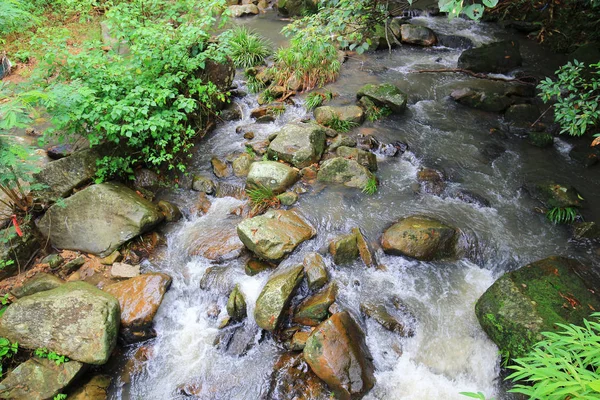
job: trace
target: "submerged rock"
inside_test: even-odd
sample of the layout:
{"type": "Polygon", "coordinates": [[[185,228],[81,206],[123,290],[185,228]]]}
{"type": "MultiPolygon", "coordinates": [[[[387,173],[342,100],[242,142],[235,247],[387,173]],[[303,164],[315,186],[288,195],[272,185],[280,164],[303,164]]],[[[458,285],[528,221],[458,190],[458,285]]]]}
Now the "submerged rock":
{"type": "Polygon", "coordinates": [[[317,327],[307,340],[303,353],[306,360],[313,372],[320,378],[342,399],[357,399],[362,397],[375,385],[374,368],[370,352],[366,344],[364,333],[348,312],[342,312],[333,315],[317,327]]]}
{"type": "Polygon", "coordinates": [[[505,73],[509,72],[517,67],[522,65],[522,58],[519,49],[519,44],[515,41],[501,41],[466,50],[460,56],[458,60],[458,68],[469,70],[473,72],[494,73],[505,73]]]}
{"type": "Polygon", "coordinates": [[[228,315],[235,321],[239,321],[245,318],[247,314],[246,306],[246,302],[243,294],[240,290],[237,284],[229,296],[226,308],[228,315]]]}
{"type": "Polygon", "coordinates": [[[289,304],[296,289],[301,282],[304,276],[303,265],[297,265],[277,273],[268,280],[256,301],[254,315],[257,325],[263,329],[270,331],[276,330],[289,304]]]}
{"type": "Polygon", "coordinates": [[[73,381],[79,374],[82,370],[84,366],[81,362],[75,361],[69,361],[59,365],[49,359],[31,358],[10,372],[0,384],[0,398],[5,399],[28,400],[41,400],[52,399],[73,381]]]}
{"type": "Polygon", "coordinates": [[[384,251],[390,254],[403,255],[425,261],[437,260],[443,258],[456,256],[456,251],[455,247],[457,239],[457,230],[439,221],[429,217],[421,216],[411,216],[400,220],[385,231],[381,239],[381,243],[384,251]]]}
{"type": "Polygon", "coordinates": [[[316,233],[315,229],[292,210],[271,210],[262,215],[244,220],[238,225],[237,230],[240,239],[248,249],[261,258],[270,261],[279,261],[296,248],[301,243],[313,237],[316,233]]]}
{"type": "Polygon", "coordinates": [[[370,302],[360,304],[360,310],[365,314],[377,322],[389,331],[397,333],[403,337],[411,337],[415,334],[410,327],[407,327],[407,324],[398,319],[398,318],[388,311],[388,310],[384,303],[370,302]]]}
{"type": "Polygon", "coordinates": [[[422,168],[417,174],[417,179],[420,183],[421,189],[427,193],[433,194],[439,196],[445,191],[446,187],[445,179],[443,173],[437,170],[430,168],[422,168]]]}
{"type": "Polygon", "coordinates": [[[211,194],[215,192],[216,186],[214,182],[210,179],[204,176],[194,175],[193,180],[192,189],[196,191],[202,192],[207,194],[211,194]]]}
{"type": "Polygon", "coordinates": [[[487,91],[477,88],[464,87],[466,88],[455,89],[450,95],[451,98],[457,102],[468,107],[493,112],[501,112],[505,110],[514,103],[514,99],[511,98],[502,93],[487,91]]]}
{"type": "Polygon", "coordinates": [[[303,168],[319,161],[324,150],[325,146],[325,130],[321,127],[313,123],[295,123],[284,125],[269,145],[268,152],[271,158],[277,158],[289,163],[298,168],[303,168]]]}
{"type": "Polygon", "coordinates": [[[283,163],[271,161],[262,161],[258,162],[254,162],[250,167],[250,170],[248,174],[246,185],[248,189],[256,189],[261,187],[265,187],[271,190],[276,194],[282,193],[299,179],[299,172],[295,169],[283,163]]]}
{"type": "Polygon", "coordinates": [[[359,100],[363,97],[366,97],[380,107],[387,107],[395,113],[401,113],[405,110],[408,98],[408,96],[393,84],[386,83],[378,85],[370,84],[365,85],[358,91],[357,96],[359,100]]]}
{"type": "Polygon", "coordinates": [[[269,270],[273,268],[273,266],[268,263],[261,260],[255,259],[251,259],[247,261],[245,268],[245,273],[250,276],[253,276],[264,271],[269,270]]]}
{"type": "Polygon", "coordinates": [[[341,157],[334,157],[323,162],[318,172],[317,177],[318,181],[329,183],[333,183],[344,184],[345,186],[362,189],[368,184],[369,180],[375,179],[374,175],[365,167],[354,160],[348,159],[341,157]]]}
{"type": "Polygon", "coordinates": [[[37,293],[17,300],[8,307],[0,320],[0,335],[26,348],[35,349],[44,347],[75,360],[90,364],[104,364],[108,359],[116,343],[120,311],[119,302],[112,296],[85,282],[68,282],[54,289],[37,293]]]}
{"type": "Polygon", "coordinates": [[[161,221],[165,217],[155,205],[140,197],[133,191],[121,184],[107,182],[90,186],[66,199],[63,205],[53,205],[40,220],[37,227],[51,242],[53,246],[62,249],[78,250],[99,255],[103,257],[108,255],[118,248],[123,243],[147,231],[161,221]]]}
{"type": "Polygon", "coordinates": [[[541,332],[553,332],[557,330],[556,323],[581,325],[583,320],[600,307],[600,299],[597,294],[600,290],[599,282],[594,276],[590,268],[575,260],[562,257],[550,257],[529,264],[517,270],[503,275],[480,297],[475,306],[476,315],[483,329],[498,346],[502,352],[507,352],[510,359],[526,355],[537,341],[542,340],[541,332]]]}

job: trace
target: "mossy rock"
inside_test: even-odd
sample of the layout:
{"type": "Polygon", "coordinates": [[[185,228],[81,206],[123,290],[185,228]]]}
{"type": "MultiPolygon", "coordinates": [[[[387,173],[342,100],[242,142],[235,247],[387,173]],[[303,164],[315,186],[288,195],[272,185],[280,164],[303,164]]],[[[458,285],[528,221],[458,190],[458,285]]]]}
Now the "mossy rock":
{"type": "Polygon", "coordinates": [[[529,191],[534,198],[542,203],[546,208],[551,208],[581,207],[582,201],[577,191],[574,187],[554,182],[543,182],[538,184],[529,185],[529,191]]]}
{"type": "Polygon", "coordinates": [[[527,265],[517,270],[503,275],[480,297],[475,306],[476,315],[483,329],[505,355],[511,358],[524,356],[531,350],[534,344],[542,339],[541,332],[554,332],[561,329],[555,324],[579,324],[593,312],[600,309],[600,299],[596,294],[600,289],[599,282],[593,278],[588,267],[573,259],[553,256],[527,265]]]}
{"type": "Polygon", "coordinates": [[[357,96],[359,100],[364,97],[368,98],[380,107],[387,107],[395,113],[402,113],[406,108],[408,96],[397,87],[394,84],[387,83],[377,85],[373,84],[368,84],[364,86],[358,91],[357,96]]]}
{"type": "Polygon", "coordinates": [[[473,72],[506,73],[521,65],[522,59],[519,49],[519,44],[515,41],[502,41],[484,45],[477,48],[470,49],[463,51],[458,60],[458,68],[469,70],[473,72]]]}
{"type": "Polygon", "coordinates": [[[318,181],[328,183],[333,183],[344,184],[345,186],[363,189],[371,179],[375,179],[374,175],[365,167],[354,160],[348,159],[341,157],[334,157],[323,162],[318,172],[317,177],[318,181]]]}
{"type": "Polygon", "coordinates": [[[531,145],[542,148],[549,147],[553,145],[554,140],[552,135],[546,132],[529,132],[527,140],[531,145]]]}

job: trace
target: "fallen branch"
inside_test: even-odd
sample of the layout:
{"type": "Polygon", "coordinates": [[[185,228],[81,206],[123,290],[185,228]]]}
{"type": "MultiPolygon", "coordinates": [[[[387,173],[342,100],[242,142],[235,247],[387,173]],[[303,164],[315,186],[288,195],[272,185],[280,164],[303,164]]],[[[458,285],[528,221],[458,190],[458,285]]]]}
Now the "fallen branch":
{"type": "Polygon", "coordinates": [[[484,79],[496,81],[511,82],[515,82],[520,83],[526,85],[536,85],[538,80],[533,77],[526,77],[531,78],[535,82],[528,81],[521,78],[511,78],[493,77],[488,74],[482,73],[476,73],[472,71],[464,69],[457,68],[455,69],[431,69],[411,71],[414,73],[441,73],[445,72],[456,73],[463,73],[476,78],[480,79],[484,79]]]}

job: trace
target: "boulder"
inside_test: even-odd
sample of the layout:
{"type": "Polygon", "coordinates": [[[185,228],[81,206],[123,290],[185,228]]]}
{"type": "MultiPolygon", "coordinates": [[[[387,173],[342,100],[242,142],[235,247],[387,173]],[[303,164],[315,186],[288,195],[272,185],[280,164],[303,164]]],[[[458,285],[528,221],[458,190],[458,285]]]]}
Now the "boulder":
{"type": "Polygon", "coordinates": [[[314,114],[316,120],[319,124],[326,125],[333,119],[337,119],[344,121],[360,124],[364,121],[364,112],[362,108],[354,105],[348,106],[322,106],[315,109],[314,114]]]}
{"type": "Polygon", "coordinates": [[[341,235],[335,238],[330,242],[329,247],[329,251],[331,254],[335,263],[339,265],[350,263],[354,261],[359,256],[359,252],[356,235],[353,233],[349,233],[351,234],[341,235]]]}
{"type": "Polygon", "coordinates": [[[58,394],[76,378],[82,370],[84,366],[81,362],[75,361],[69,361],[59,365],[49,359],[32,358],[13,369],[0,383],[0,398],[4,399],[25,400],[47,400],[52,399],[58,394]]]}
{"type": "Polygon", "coordinates": [[[295,351],[302,351],[304,348],[307,340],[310,335],[311,332],[297,331],[293,336],[290,343],[290,350],[295,351]]]}
{"type": "Polygon", "coordinates": [[[234,321],[238,321],[242,320],[246,317],[247,313],[246,306],[246,302],[243,293],[239,289],[239,285],[236,285],[229,297],[226,308],[228,314],[234,321]]]}
{"type": "Polygon", "coordinates": [[[163,299],[165,293],[171,285],[171,277],[162,273],[148,273],[107,286],[103,290],[116,298],[120,304],[121,312],[121,322],[122,334],[128,343],[138,342],[155,336],[152,328],[153,320],[163,299]]]}
{"type": "Polygon", "coordinates": [[[248,175],[251,166],[253,161],[253,157],[247,153],[243,153],[238,156],[233,160],[232,165],[233,172],[235,176],[240,177],[244,177],[248,175]]]}
{"type": "Polygon", "coordinates": [[[17,298],[20,298],[32,295],[41,292],[54,289],[64,284],[63,280],[53,275],[41,272],[24,282],[21,286],[17,287],[13,287],[11,290],[11,294],[17,298]]]}
{"type": "Polygon", "coordinates": [[[400,28],[401,41],[405,43],[423,46],[434,46],[437,42],[437,38],[433,30],[423,26],[414,25],[410,24],[403,24],[400,28]]]}
{"type": "Polygon", "coordinates": [[[573,225],[573,238],[576,240],[584,240],[586,239],[591,240],[595,240],[600,239],[600,225],[595,222],[588,221],[586,222],[578,222],[573,225]]]}
{"type": "Polygon", "coordinates": [[[322,256],[317,253],[308,253],[304,258],[303,262],[304,268],[305,273],[307,278],[309,288],[312,290],[317,290],[324,286],[329,280],[326,266],[322,256]]]}
{"type": "Polygon", "coordinates": [[[270,331],[275,330],[278,326],[291,301],[294,292],[301,282],[304,276],[303,265],[297,265],[283,271],[278,272],[269,279],[265,285],[256,301],[254,315],[257,325],[263,329],[270,331]]]}
{"type": "Polygon", "coordinates": [[[509,107],[506,111],[504,115],[505,121],[509,123],[518,127],[527,128],[534,124],[540,116],[541,112],[538,106],[531,104],[514,104],[509,107]]]}
{"type": "Polygon", "coordinates": [[[465,87],[452,91],[450,97],[457,102],[468,107],[493,112],[501,112],[505,110],[514,103],[514,99],[505,95],[506,94],[487,91],[476,88],[465,87]]]}
{"type": "Polygon", "coordinates": [[[363,189],[371,179],[375,179],[374,175],[365,167],[361,165],[355,160],[347,159],[340,156],[324,161],[320,167],[317,176],[318,181],[329,183],[333,183],[344,184],[345,186],[363,189]]]}
{"type": "Polygon", "coordinates": [[[123,243],[149,230],[163,219],[163,215],[155,205],[142,198],[122,184],[108,182],[91,186],[75,194],[64,201],[64,205],[53,205],[40,220],[38,224],[39,229],[51,242],[53,246],[62,249],[78,250],[98,255],[102,257],[109,255],[123,243]]]}
{"type": "Polygon", "coordinates": [[[269,270],[273,268],[273,266],[268,263],[261,260],[255,259],[250,259],[246,262],[245,269],[245,273],[250,276],[253,276],[258,274],[264,271],[269,270]]]}
{"type": "Polygon", "coordinates": [[[386,253],[398,255],[403,255],[424,261],[430,261],[448,257],[452,257],[456,255],[457,230],[435,219],[423,216],[409,216],[394,224],[384,232],[381,241],[383,249],[386,253]]]}
{"type": "Polygon", "coordinates": [[[285,17],[302,16],[315,13],[318,9],[318,1],[312,0],[277,0],[277,9],[280,14],[285,17]]]}
{"type": "Polygon", "coordinates": [[[465,50],[474,47],[472,40],[468,38],[463,36],[453,35],[449,35],[437,34],[437,42],[439,46],[443,46],[445,47],[465,50]]]}
{"type": "Polygon", "coordinates": [[[44,347],[75,360],[90,364],[102,365],[107,361],[115,345],[118,331],[120,310],[119,303],[114,297],[85,282],[68,282],[54,289],[37,293],[17,300],[8,307],[0,320],[0,336],[19,343],[22,348],[35,349],[44,347]]]}
{"type": "Polygon", "coordinates": [[[272,161],[260,161],[251,164],[247,179],[246,186],[249,189],[254,189],[262,187],[265,187],[271,190],[276,194],[282,193],[299,179],[299,172],[295,169],[283,163],[272,161]]]}
{"type": "Polygon", "coordinates": [[[120,262],[116,262],[112,264],[110,270],[110,274],[111,278],[122,279],[127,279],[136,277],[140,275],[140,265],[132,265],[125,263],[120,262]]]}
{"type": "Polygon", "coordinates": [[[47,153],[48,157],[54,160],[62,159],[71,155],[75,152],[75,147],[68,143],[64,143],[66,144],[61,144],[52,146],[47,149],[47,153]]]}
{"type": "Polygon", "coordinates": [[[251,15],[256,15],[260,13],[260,12],[257,6],[253,4],[245,4],[243,5],[233,5],[228,7],[229,12],[232,17],[237,18],[244,16],[251,15]]]}
{"type": "Polygon", "coordinates": [[[480,297],[475,306],[476,315],[483,329],[502,351],[507,353],[509,359],[525,356],[532,348],[534,344],[542,339],[541,332],[554,332],[561,329],[555,323],[581,325],[583,320],[600,307],[600,286],[591,269],[575,260],[562,257],[550,257],[529,264],[515,271],[504,274],[480,297]]]}
{"type": "Polygon", "coordinates": [[[183,216],[179,208],[175,204],[165,200],[160,200],[157,204],[160,211],[164,216],[166,222],[175,222],[181,219],[183,216]]]}
{"type": "Polygon", "coordinates": [[[79,187],[86,183],[91,182],[95,176],[97,169],[96,162],[99,157],[95,150],[87,149],[61,159],[49,163],[40,171],[33,176],[36,182],[44,186],[44,188],[35,192],[33,196],[43,203],[51,203],[61,198],[69,196],[75,188],[79,187]]]}
{"type": "Polygon", "coordinates": [[[339,398],[347,400],[361,398],[375,385],[374,368],[370,352],[366,344],[364,333],[348,312],[342,312],[333,315],[318,326],[308,338],[303,353],[305,359],[313,372],[327,384],[336,394],[339,398]]]}
{"type": "Polygon", "coordinates": [[[331,399],[330,392],[325,383],[318,378],[308,367],[302,353],[296,353],[290,352],[282,354],[273,367],[273,371],[270,382],[269,390],[266,396],[266,400],[296,399],[299,400],[326,400],[331,399]]]}
{"type": "Polygon", "coordinates": [[[469,70],[478,73],[506,73],[522,65],[522,58],[519,49],[519,44],[515,41],[501,41],[466,50],[462,52],[458,60],[458,68],[469,70]]]}
{"type": "Polygon", "coordinates": [[[337,294],[337,287],[334,282],[320,292],[308,298],[298,305],[294,314],[293,321],[300,324],[310,326],[316,326],[324,320],[329,317],[329,307],[335,302],[337,294]]]}
{"type": "Polygon", "coordinates": [[[296,203],[297,202],[299,197],[297,193],[289,191],[276,196],[282,206],[290,206],[296,203]]]}
{"type": "Polygon", "coordinates": [[[582,199],[577,191],[573,186],[560,184],[555,182],[544,182],[528,185],[527,188],[532,196],[547,208],[553,208],[580,207],[582,204],[582,199]]]}
{"type": "Polygon", "coordinates": [[[354,147],[340,146],[336,152],[337,156],[346,158],[351,159],[357,161],[361,165],[368,168],[369,170],[373,172],[377,171],[377,159],[375,154],[369,151],[359,149],[354,147]]]}
{"type": "Polygon", "coordinates": [[[319,126],[313,123],[294,123],[283,126],[273,141],[269,144],[268,153],[271,158],[277,158],[289,163],[298,168],[303,168],[319,161],[324,150],[325,146],[325,130],[319,126]]]}
{"type": "Polygon", "coordinates": [[[296,248],[301,243],[313,237],[316,233],[315,229],[301,218],[298,214],[290,210],[270,210],[265,214],[244,220],[238,225],[237,230],[239,238],[247,248],[259,257],[268,261],[279,261],[296,248]]]}
{"type": "Polygon", "coordinates": [[[408,96],[397,87],[395,85],[388,83],[381,84],[368,84],[364,86],[358,91],[357,96],[359,100],[365,96],[379,107],[386,107],[395,113],[402,113],[406,108],[408,96]]]}
{"type": "Polygon", "coordinates": [[[328,147],[328,150],[333,152],[337,149],[342,146],[351,147],[356,147],[357,143],[356,139],[352,138],[349,137],[345,135],[339,134],[332,140],[328,147]]]}
{"type": "Polygon", "coordinates": [[[134,186],[135,188],[148,190],[153,192],[159,189],[160,183],[159,176],[155,172],[145,168],[139,168],[134,171],[134,186]]]}

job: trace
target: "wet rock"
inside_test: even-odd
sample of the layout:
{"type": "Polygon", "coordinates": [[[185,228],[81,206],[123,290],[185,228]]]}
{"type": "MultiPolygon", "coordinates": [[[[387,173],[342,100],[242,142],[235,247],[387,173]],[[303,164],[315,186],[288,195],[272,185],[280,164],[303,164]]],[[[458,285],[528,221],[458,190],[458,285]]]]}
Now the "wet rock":
{"type": "Polygon", "coordinates": [[[308,253],[304,258],[303,262],[304,268],[305,273],[307,278],[309,288],[312,290],[317,290],[324,286],[329,280],[326,266],[322,256],[317,253],[308,253]]]}
{"type": "Polygon", "coordinates": [[[128,343],[133,343],[145,340],[155,336],[154,332],[152,328],[153,320],[165,294],[171,284],[171,279],[168,275],[161,273],[148,273],[120,282],[107,286],[103,290],[116,298],[120,304],[121,312],[121,320],[122,334],[128,343]]]}
{"type": "Polygon", "coordinates": [[[314,111],[314,115],[316,120],[319,124],[328,125],[332,120],[336,119],[353,123],[360,124],[364,121],[364,112],[362,108],[358,106],[353,105],[349,106],[325,106],[317,107],[314,111]]]}
{"type": "Polygon", "coordinates": [[[460,56],[458,60],[458,68],[469,70],[473,72],[492,73],[506,73],[522,65],[522,58],[519,49],[519,44],[515,41],[501,41],[466,50],[460,56]]]}
{"type": "Polygon", "coordinates": [[[299,331],[294,334],[290,343],[290,350],[295,351],[301,351],[305,348],[306,341],[310,335],[311,332],[309,332],[299,331]]]}
{"type": "Polygon", "coordinates": [[[144,168],[141,168],[134,171],[134,177],[135,175],[134,183],[134,187],[148,190],[154,192],[159,188],[160,183],[158,174],[148,169],[144,168]]]}
{"type": "Polygon", "coordinates": [[[269,145],[268,152],[271,158],[276,157],[280,160],[287,162],[298,168],[303,168],[319,161],[324,150],[325,146],[325,131],[320,127],[313,123],[295,123],[285,125],[277,134],[275,138],[269,145]]]}
{"type": "Polygon", "coordinates": [[[24,235],[20,237],[14,234],[14,231],[8,231],[9,227],[0,231],[0,238],[11,238],[11,240],[4,242],[0,242],[0,261],[5,262],[5,267],[0,270],[0,279],[16,274],[20,270],[24,269],[30,260],[42,246],[36,236],[33,234],[32,229],[26,226],[21,226],[24,235]]]}
{"type": "Polygon", "coordinates": [[[248,139],[249,140],[254,139],[255,135],[254,132],[250,131],[249,131],[243,134],[244,139],[248,139]]]}
{"type": "Polygon", "coordinates": [[[224,121],[234,121],[242,119],[243,116],[242,111],[238,105],[234,103],[224,110],[220,112],[219,117],[224,121]]]}
{"type": "Polygon", "coordinates": [[[6,399],[27,400],[42,400],[51,399],[58,394],[74,380],[83,369],[83,364],[77,361],[70,361],[57,366],[55,362],[47,359],[31,358],[10,372],[0,384],[0,398],[6,399]]]}
{"type": "Polygon", "coordinates": [[[323,162],[317,175],[317,179],[322,182],[344,184],[345,186],[363,189],[371,179],[375,179],[374,175],[365,167],[359,164],[357,161],[348,159],[341,157],[334,157],[323,162]]]}
{"type": "Polygon", "coordinates": [[[456,256],[456,251],[455,247],[457,239],[457,230],[439,221],[429,217],[421,216],[411,216],[400,220],[385,231],[381,239],[381,243],[384,251],[389,254],[403,255],[424,261],[430,261],[448,257],[456,256]]]}
{"type": "Polygon", "coordinates": [[[408,96],[397,87],[392,84],[386,83],[378,85],[370,84],[365,85],[358,91],[357,96],[359,100],[363,97],[366,97],[380,107],[387,107],[395,113],[402,113],[406,107],[408,96]]]}
{"type": "Polygon", "coordinates": [[[342,235],[335,238],[330,242],[329,247],[329,251],[331,254],[335,263],[339,265],[350,263],[354,261],[359,256],[359,252],[356,235],[353,233],[349,233],[351,234],[342,235]]]}
{"type": "Polygon", "coordinates": [[[112,296],[85,282],[68,282],[54,289],[37,293],[17,300],[8,307],[0,320],[0,335],[14,342],[18,342],[20,347],[35,349],[44,347],[75,360],[90,364],[104,364],[108,359],[116,343],[116,338],[119,327],[119,302],[112,296]]]}
{"type": "Polygon", "coordinates": [[[553,146],[554,141],[554,137],[550,134],[546,132],[532,132],[527,132],[527,141],[532,145],[536,147],[544,148],[553,146]]]}
{"type": "Polygon", "coordinates": [[[524,128],[528,128],[535,123],[539,117],[541,113],[539,107],[531,104],[514,104],[509,107],[506,111],[504,115],[505,120],[511,124],[524,128]]]}
{"type": "Polygon", "coordinates": [[[281,205],[286,206],[290,206],[294,204],[298,201],[298,194],[293,192],[288,191],[277,196],[278,200],[279,200],[281,205]]]}
{"type": "Polygon", "coordinates": [[[333,152],[337,149],[342,146],[351,147],[356,147],[357,145],[356,139],[351,138],[345,135],[339,134],[332,140],[328,147],[328,150],[333,152]]]}
{"type": "Polygon", "coordinates": [[[68,394],[68,400],[106,400],[108,397],[108,391],[111,381],[111,377],[107,375],[94,375],[89,379],[79,388],[68,394]]]}
{"type": "Polygon", "coordinates": [[[111,267],[110,274],[112,278],[121,279],[126,279],[133,278],[140,275],[140,265],[132,265],[124,263],[119,262],[115,262],[111,267]]]}
{"type": "Polygon", "coordinates": [[[237,18],[244,16],[252,15],[256,15],[260,13],[260,12],[257,6],[253,4],[246,4],[244,5],[233,5],[228,7],[229,12],[232,17],[237,18]]]}
{"type": "Polygon", "coordinates": [[[502,112],[514,103],[515,100],[501,93],[485,91],[477,88],[471,88],[467,87],[454,90],[450,95],[451,98],[457,102],[468,107],[493,112],[502,112]]]}
{"type": "Polygon", "coordinates": [[[260,330],[255,324],[238,324],[237,325],[229,326],[225,328],[220,332],[215,340],[215,346],[223,352],[228,355],[240,357],[245,355],[257,342],[257,336],[259,336],[260,330]]]}
{"type": "Polygon", "coordinates": [[[263,261],[255,259],[249,259],[246,264],[245,267],[245,273],[250,276],[253,276],[258,274],[264,271],[269,270],[273,268],[273,266],[263,261]]]}
{"type": "Polygon", "coordinates": [[[229,296],[226,308],[228,315],[235,321],[241,321],[246,317],[247,313],[246,306],[246,302],[243,294],[240,290],[237,284],[229,296]]]}
{"type": "Polygon", "coordinates": [[[70,156],[49,163],[39,172],[33,175],[37,183],[44,185],[43,189],[37,191],[32,195],[43,203],[50,203],[55,201],[60,198],[68,196],[72,193],[74,189],[92,181],[95,176],[97,169],[96,162],[99,156],[94,150],[87,149],[73,154],[70,156]]]}
{"type": "Polygon", "coordinates": [[[213,181],[208,178],[203,176],[195,175],[193,179],[192,189],[196,191],[202,192],[208,194],[214,194],[216,187],[213,181]]]}
{"type": "Polygon", "coordinates": [[[11,290],[11,294],[17,298],[20,298],[32,295],[41,292],[54,289],[64,284],[64,281],[53,275],[45,273],[37,273],[36,275],[24,282],[21,286],[17,287],[13,287],[11,290]]]}
{"type": "Polygon", "coordinates": [[[356,236],[357,245],[360,257],[364,263],[368,267],[375,267],[377,263],[372,251],[363,234],[359,228],[352,228],[352,233],[356,236]]]}
{"type": "Polygon", "coordinates": [[[202,277],[199,285],[202,290],[208,290],[220,293],[221,294],[228,295],[233,288],[232,286],[232,282],[229,281],[228,268],[224,267],[217,266],[213,266],[206,269],[205,273],[202,277]]]}
{"type": "Polygon", "coordinates": [[[580,195],[574,187],[568,185],[564,185],[554,182],[542,182],[544,183],[539,183],[527,185],[527,188],[532,197],[542,203],[546,208],[553,208],[580,207],[582,204],[580,195]]]}
{"type": "Polygon", "coordinates": [[[211,164],[213,169],[213,173],[219,178],[226,178],[230,176],[231,176],[232,172],[231,166],[225,161],[222,160],[216,157],[212,157],[214,158],[211,158],[211,164]]]}
{"type": "Polygon", "coordinates": [[[278,115],[282,114],[285,110],[285,106],[281,105],[266,105],[268,106],[263,106],[252,110],[250,114],[251,118],[255,118],[258,122],[271,122],[275,120],[278,115]],[[261,121],[258,121],[260,119],[261,121]]]}
{"type": "Polygon", "coordinates": [[[437,36],[438,41],[438,45],[450,48],[460,49],[465,50],[474,47],[472,40],[466,37],[455,35],[444,35],[438,33],[437,36]]]}
{"type": "Polygon", "coordinates": [[[240,239],[248,249],[261,258],[270,261],[279,261],[296,248],[301,243],[313,237],[316,233],[314,228],[293,211],[289,210],[271,210],[263,215],[244,220],[238,225],[237,230],[240,239]]]}
{"type": "Polygon", "coordinates": [[[337,156],[346,158],[351,159],[357,161],[361,165],[368,168],[369,170],[373,172],[377,171],[377,160],[375,154],[368,151],[363,150],[353,147],[340,146],[336,152],[337,156]]]}
{"type": "Polygon", "coordinates": [[[480,207],[490,207],[490,201],[486,198],[479,194],[472,191],[467,190],[463,189],[459,189],[452,193],[453,197],[466,203],[476,205],[480,207]]]}
{"type": "Polygon", "coordinates": [[[277,0],[277,9],[280,14],[285,17],[302,16],[315,13],[318,9],[318,2],[314,0],[277,0]]]}
{"type": "Polygon", "coordinates": [[[62,257],[58,254],[51,254],[42,259],[40,263],[42,264],[46,264],[53,270],[57,269],[64,261],[63,257],[62,257]]]}
{"type": "Polygon", "coordinates": [[[337,287],[334,282],[320,292],[308,298],[299,304],[293,317],[293,321],[300,324],[310,326],[316,326],[329,317],[328,308],[335,302],[337,294],[337,287]]]}
{"type": "Polygon", "coordinates": [[[62,159],[71,155],[75,152],[74,146],[70,144],[58,144],[60,145],[55,145],[47,149],[47,153],[48,157],[54,160],[62,159]]]}
{"type": "Polygon", "coordinates": [[[511,359],[525,356],[535,343],[543,339],[541,332],[552,332],[556,330],[556,323],[581,325],[583,320],[600,307],[599,291],[600,287],[590,268],[575,260],[561,257],[550,257],[527,265],[517,270],[503,275],[480,297],[475,306],[476,315],[483,329],[498,346],[502,352],[508,352],[511,359]]]}
{"type": "Polygon", "coordinates": [[[256,302],[254,314],[257,325],[263,329],[270,331],[276,330],[289,304],[296,289],[302,281],[304,274],[302,265],[297,265],[283,271],[278,272],[269,279],[262,290],[256,302]]]}
{"type": "Polygon", "coordinates": [[[403,24],[400,28],[401,41],[405,43],[423,46],[434,46],[437,42],[437,38],[435,34],[432,30],[427,27],[409,24],[403,24]]]}
{"type": "Polygon", "coordinates": [[[596,165],[600,159],[600,150],[595,147],[583,146],[579,145],[575,145],[569,153],[569,157],[573,160],[579,163],[585,167],[590,167],[596,165]]]}
{"type": "Polygon", "coordinates": [[[277,361],[273,368],[273,373],[271,377],[269,390],[266,399],[271,400],[291,399],[300,400],[326,400],[331,399],[330,392],[325,383],[318,378],[308,367],[302,353],[284,353],[277,361]]]}
{"type": "Polygon", "coordinates": [[[417,180],[420,182],[422,190],[428,193],[433,194],[439,196],[444,192],[446,188],[446,184],[444,180],[444,176],[442,172],[429,168],[422,168],[417,174],[417,180]]]}
{"type": "Polygon", "coordinates": [[[64,276],[68,275],[77,270],[85,264],[86,259],[83,256],[79,256],[74,259],[66,263],[60,267],[60,271],[63,276],[64,276]]]}
{"type": "Polygon", "coordinates": [[[364,334],[360,328],[348,312],[341,312],[334,315],[319,325],[308,338],[303,354],[312,371],[320,378],[342,399],[361,398],[375,385],[374,368],[370,352],[366,345],[364,334]]]}
{"type": "Polygon", "coordinates": [[[368,302],[360,304],[360,309],[363,313],[382,325],[385,329],[398,334],[403,337],[411,337],[415,334],[410,327],[409,327],[395,316],[391,314],[383,303],[368,302]]]}
{"type": "Polygon", "coordinates": [[[134,192],[121,184],[108,182],[100,184],[93,185],[75,194],[64,201],[64,205],[55,205],[50,208],[38,223],[38,228],[51,242],[53,246],[62,249],[78,250],[99,255],[103,257],[108,255],[118,248],[123,243],[149,230],[163,219],[163,215],[156,206],[139,196],[134,192]]]}
{"type": "Polygon", "coordinates": [[[164,216],[166,222],[176,222],[182,218],[182,214],[178,207],[174,204],[168,201],[164,200],[160,200],[157,204],[159,209],[164,216]]]}
{"type": "Polygon", "coordinates": [[[253,161],[253,157],[248,153],[244,153],[234,158],[232,165],[234,175],[238,177],[244,177],[248,175],[251,165],[253,161]]]}
{"type": "Polygon", "coordinates": [[[506,148],[501,145],[492,143],[484,146],[480,151],[483,157],[485,157],[488,163],[492,162],[501,156],[506,152],[506,148]]]}
{"type": "Polygon", "coordinates": [[[282,193],[299,179],[299,172],[295,169],[283,163],[272,161],[262,161],[252,163],[247,179],[246,186],[249,189],[255,189],[265,187],[271,190],[276,194],[282,193]]]}
{"type": "Polygon", "coordinates": [[[592,240],[600,239],[600,226],[595,222],[578,222],[573,225],[573,238],[577,240],[589,239],[592,240]]]}

